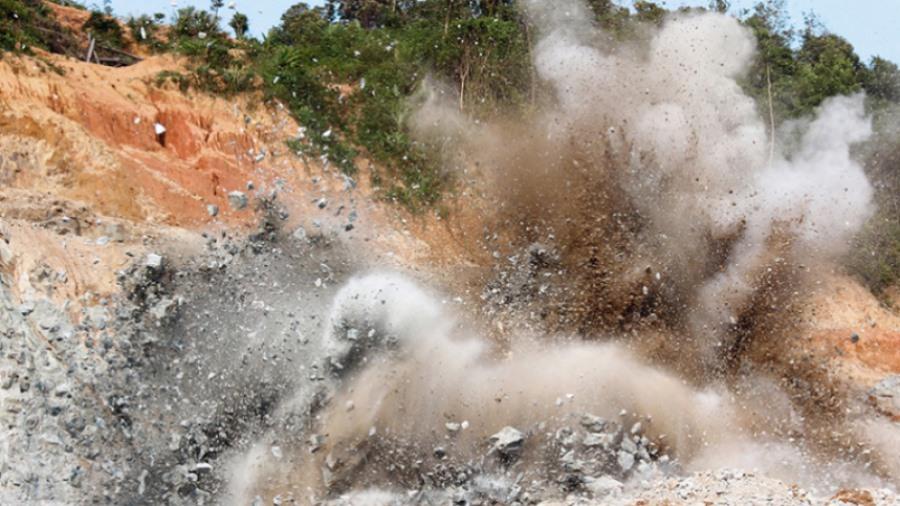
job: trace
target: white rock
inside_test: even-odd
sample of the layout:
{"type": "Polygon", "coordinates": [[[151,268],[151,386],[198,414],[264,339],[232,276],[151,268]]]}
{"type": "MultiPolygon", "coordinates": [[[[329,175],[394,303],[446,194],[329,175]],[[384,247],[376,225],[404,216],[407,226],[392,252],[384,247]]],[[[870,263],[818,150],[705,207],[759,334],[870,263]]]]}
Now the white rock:
{"type": "Polygon", "coordinates": [[[634,463],[634,455],[625,451],[619,451],[617,457],[617,461],[622,471],[628,471],[633,467],[634,463]]]}
{"type": "Polygon", "coordinates": [[[163,262],[163,258],[161,255],[154,253],[149,253],[145,259],[144,265],[152,269],[158,269],[162,267],[163,262]]]}

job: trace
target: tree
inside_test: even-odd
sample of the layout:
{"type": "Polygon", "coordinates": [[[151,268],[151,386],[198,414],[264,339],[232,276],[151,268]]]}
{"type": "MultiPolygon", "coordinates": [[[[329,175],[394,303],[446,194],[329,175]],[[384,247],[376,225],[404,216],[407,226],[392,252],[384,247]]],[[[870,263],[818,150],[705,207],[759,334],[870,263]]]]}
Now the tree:
{"type": "Polygon", "coordinates": [[[378,26],[382,26],[389,17],[398,13],[398,0],[328,0],[327,6],[329,18],[347,21],[357,21],[365,28],[374,28],[378,26]]]}
{"type": "Polygon", "coordinates": [[[173,24],[173,30],[176,35],[182,37],[197,37],[200,33],[215,34],[218,30],[218,25],[216,20],[209,12],[202,10],[198,10],[191,6],[180,9],[177,11],[175,20],[173,24]]]}
{"type": "Polygon", "coordinates": [[[282,23],[277,29],[273,30],[271,38],[275,41],[283,44],[308,47],[317,46],[321,40],[328,25],[326,12],[321,7],[311,8],[308,4],[301,2],[290,7],[281,17],[282,23]]]}
{"type": "Polygon", "coordinates": [[[90,33],[100,43],[116,48],[120,48],[124,46],[124,32],[116,19],[108,15],[98,11],[93,11],[83,25],[82,29],[90,33]]]}
{"type": "Polygon", "coordinates": [[[795,80],[795,87],[797,95],[797,104],[801,113],[808,113],[828,97],[853,93],[861,89],[866,76],[866,71],[853,47],[846,39],[831,33],[818,33],[808,28],[803,35],[803,43],[797,55],[797,74],[795,80]]]}
{"type": "Polygon", "coordinates": [[[787,118],[798,115],[793,84],[796,67],[795,55],[791,45],[795,37],[785,6],[784,0],[770,0],[756,4],[751,11],[744,11],[744,24],[752,30],[757,43],[757,50],[752,67],[744,84],[748,93],[753,96],[764,111],[773,134],[776,124],[787,118]]]}
{"type": "Polygon", "coordinates": [[[710,0],[709,9],[716,12],[722,13],[726,13],[730,7],[730,2],[727,0],[710,0]]]}
{"type": "Polygon", "coordinates": [[[218,23],[218,10],[224,6],[224,0],[211,0],[211,9],[213,13],[214,20],[218,23]]]}
{"type": "Polygon", "coordinates": [[[655,24],[661,24],[667,12],[666,10],[652,1],[642,0],[634,2],[634,6],[638,20],[655,24]]]}
{"type": "Polygon", "coordinates": [[[628,8],[617,5],[613,0],[588,0],[588,4],[594,13],[596,21],[601,28],[610,32],[618,37],[624,36],[628,31],[630,18],[631,14],[628,8]]]}
{"type": "Polygon", "coordinates": [[[236,38],[243,39],[245,35],[249,29],[249,22],[247,16],[240,12],[236,12],[229,23],[229,25],[234,31],[236,38]]]}
{"type": "Polygon", "coordinates": [[[872,58],[864,85],[865,90],[870,97],[890,102],[900,103],[900,70],[896,64],[888,60],[876,56],[872,58]]]}

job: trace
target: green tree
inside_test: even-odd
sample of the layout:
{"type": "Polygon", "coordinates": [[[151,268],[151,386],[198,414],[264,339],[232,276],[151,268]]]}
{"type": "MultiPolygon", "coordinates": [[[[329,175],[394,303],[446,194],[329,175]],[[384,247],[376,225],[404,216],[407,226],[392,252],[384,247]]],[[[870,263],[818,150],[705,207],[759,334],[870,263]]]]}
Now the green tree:
{"type": "Polygon", "coordinates": [[[208,12],[204,10],[198,10],[191,6],[177,10],[173,28],[174,34],[178,37],[197,37],[200,33],[204,33],[208,35],[214,35],[218,33],[218,24],[216,19],[208,12]]]}
{"type": "Polygon", "coordinates": [[[588,4],[595,14],[595,20],[600,27],[611,32],[615,35],[621,37],[629,33],[630,12],[628,8],[617,5],[613,0],[588,0],[588,4]]]}
{"type": "Polygon", "coordinates": [[[271,30],[268,39],[274,44],[282,44],[305,48],[308,51],[318,51],[326,30],[329,26],[324,8],[311,8],[307,3],[299,3],[290,7],[281,17],[281,25],[271,30]]]}
{"type": "Polygon", "coordinates": [[[730,8],[730,2],[727,0],[710,0],[709,6],[709,10],[721,13],[726,13],[730,8]]]}
{"type": "Polygon", "coordinates": [[[643,0],[639,0],[634,3],[634,8],[636,12],[636,16],[639,21],[651,23],[658,25],[662,23],[667,12],[664,8],[651,1],[643,0]]]}
{"type": "Polygon", "coordinates": [[[797,71],[795,81],[798,108],[801,113],[808,113],[828,97],[852,93],[861,89],[866,77],[866,71],[852,45],[842,37],[829,33],[818,33],[808,28],[803,35],[802,45],[797,55],[797,71]]]}
{"type": "Polygon", "coordinates": [[[330,19],[337,19],[345,21],[357,21],[365,28],[373,28],[377,26],[381,26],[390,15],[397,13],[398,5],[398,0],[328,0],[327,6],[330,19]]]}
{"type": "Polygon", "coordinates": [[[245,35],[249,29],[249,21],[246,15],[242,13],[236,12],[229,23],[229,25],[233,30],[237,39],[243,39],[245,35]]]}
{"type": "Polygon", "coordinates": [[[218,22],[218,12],[224,5],[224,0],[211,0],[210,5],[211,9],[213,12],[213,17],[217,24],[218,22]]]}
{"type": "Polygon", "coordinates": [[[116,19],[102,12],[97,11],[93,11],[83,25],[82,29],[86,32],[89,32],[99,43],[116,48],[120,48],[124,46],[124,32],[116,19]]]}
{"type": "Polygon", "coordinates": [[[889,102],[900,103],[900,70],[896,64],[888,60],[876,56],[872,58],[866,80],[863,85],[869,97],[889,102]]]}

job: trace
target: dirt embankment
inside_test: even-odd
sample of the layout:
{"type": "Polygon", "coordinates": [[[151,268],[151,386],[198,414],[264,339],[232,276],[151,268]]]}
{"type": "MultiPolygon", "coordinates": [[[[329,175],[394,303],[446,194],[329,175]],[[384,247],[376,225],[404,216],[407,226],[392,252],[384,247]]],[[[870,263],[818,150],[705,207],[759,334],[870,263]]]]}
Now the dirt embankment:
{"type": "Polygon", "coordinates": [[[227,102],[198,94],[189,96],[152,85],[160,71],[181,69],[179,63],[170,57],[154,57],[130,67],[114,68],[54,58],[63,75],[41,67],[34,59],[6,58],[0,65],[0,97],[4,151],[3,176],[7,187],[33,194],[42,193],[87,204],[98,213],[130,220],[194,228],[213,219],[205,206],[217,204],[222,212],[218,218],[232,224],[245,222],[251,214],[231,211],[225,203],[228,191],[245,190],[248,182],[256,179],[256,185],[272,181],[276,177],[290,177],[297,166],[277,157],[288,155],[281,142],[292,125],[286,114],[262,110],[249,111],[246,101],[227,102]]]}
{"type": "Polygon", "coordinates": [[[175,235],[177,242],[188,244],[185,238],[224,228],[250,231],[260,219],[254,209],[254,198],[276,191],[287,212],[285,227],[331,230],[371,252],[390,252],[404,264],[436,256],[448,258],[447,226],[428,227],[434,217],[414,217],[376,198],[369,184],[367,159],[357,160],[361,172],[351,180],[318,160],[291,153],[284,142],[299,135],[299,126],[279,103],[262,104],[258,95],[225,99],[156,86],[155,79],[161,71],[184,71],[183,63],[170,56],[155,56],[129,67],[107,67],[42,53],[39,58],[7,56],[0,62],[0,215],[4,222],[4,238],[12,240],[22,273],[44,264],[76,273],[73,292],[107,292],[113,289],[113,273],[146,243],[161,235],[175,235]],[[244,192],[250,203],[240,210],[229,203],[229,192],[244,192]],[[427,227],[429,243],[443,245],[435,251],[419,238],[427,227]],[[53,244],[62,248],[56,256],[53,244]]]}

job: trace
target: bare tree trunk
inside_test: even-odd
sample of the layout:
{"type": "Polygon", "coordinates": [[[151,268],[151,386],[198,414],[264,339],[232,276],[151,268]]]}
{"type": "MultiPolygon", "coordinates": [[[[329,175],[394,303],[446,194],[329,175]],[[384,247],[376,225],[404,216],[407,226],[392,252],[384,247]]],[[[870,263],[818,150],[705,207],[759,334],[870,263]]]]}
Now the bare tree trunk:
{"type": "Polygon", "coordinates": [[[460,74],[460,80],[459,103],[459,108],[461,112],[464,112],[465,102],[465,91],[467,78],[469,71],[469,67],[468,63],[464,63],[464,67],[460,74]]]}
{"type": "Polygon", "coordinates": [[[768,62],[766,65],[767,90],[770,125],[770,143],[769,164],[770,166],[773,162],[775,151],[775,125],[773,101],[771,76],[770,75],[770,68],[768,62]]]}
{"type": "Polygon", "coordinates": [[[529,58],[530,80],[530,97],[531,105],[534,106],[536,102],[536,86],[537,82],[536,73],[534,62],[533,50],[529,25],[526,19],[524,22],[524,29],[529,58]]]}
{"type": "Polygon", "coordinates": [[[93,51],[94,53],[95,40],[91,34],[89,41],[89,45],[86,56],[85,61],[90,62],[93,51]]]}
{"type": "Polygon", "coordinates": [[[448,0],[446,5],[448,5],[446,14],[444,26],[443,36],[445,39],[448,33],[450,20],[453,6],[455,2],[454,0],[448,0]]]}

